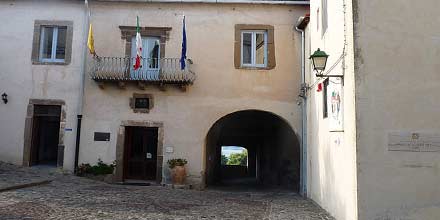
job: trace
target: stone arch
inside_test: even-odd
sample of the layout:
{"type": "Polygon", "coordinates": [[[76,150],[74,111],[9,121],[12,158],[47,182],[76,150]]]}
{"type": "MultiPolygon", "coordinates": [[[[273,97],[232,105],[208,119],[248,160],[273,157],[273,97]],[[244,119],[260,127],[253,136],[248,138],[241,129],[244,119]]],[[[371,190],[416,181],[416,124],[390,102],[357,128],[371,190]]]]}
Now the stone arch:
{"type": "Polygon", "coordinates": [[[207,133],[205,145],[205,182],[206,186],[224,185],[248,185],[278,187],[290,189],[298,192],[300,183],[300,155],[301,153],[299,141],[293,129],[285,119],[271,112],[253,109],[237,111],[226,115],[217,120],[211,127],[207,133]],[[223,176],[232,176],[223,174],[230,171],[221,166],[221,146],[238,146],[245,147],[248,151],[248,170],[241,178],[234,182],[226,180],[223,176]]]}

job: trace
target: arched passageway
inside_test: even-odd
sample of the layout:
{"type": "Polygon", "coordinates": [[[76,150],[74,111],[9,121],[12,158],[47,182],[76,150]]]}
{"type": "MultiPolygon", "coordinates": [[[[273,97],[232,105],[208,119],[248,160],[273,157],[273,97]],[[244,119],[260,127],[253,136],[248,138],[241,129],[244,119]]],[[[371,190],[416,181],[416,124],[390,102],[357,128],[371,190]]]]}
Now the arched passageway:
{"type": "Polygon", "coordinates": [[[254,110],[247,110],[231,113],[216,121],[209,131],[206,138],[206,186],[212,186],[223,185],[277,187],[290,189],[295,191],[299,191],[300,171],[300,148],[298,140],[294,132],[288,123],[278,116],[269,112],[254,110]],[[247,154],[246,165],[236,166],[226,165],[224,161],[227,161],[227,155],[222,150],[226,147],[236,146],[245,149],[247,154]]]}

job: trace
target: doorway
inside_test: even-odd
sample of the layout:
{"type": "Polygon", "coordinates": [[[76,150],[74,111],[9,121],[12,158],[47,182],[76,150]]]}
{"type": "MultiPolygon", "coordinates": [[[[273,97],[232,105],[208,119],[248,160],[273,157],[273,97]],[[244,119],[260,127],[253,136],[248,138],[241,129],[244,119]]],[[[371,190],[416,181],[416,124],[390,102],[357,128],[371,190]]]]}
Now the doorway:
{"type": "Polygon", "coordinates": [[[158,149],[158,127],[148,127],[126,126],[125,129],[125,136],[124,159],[124,179],[139,180],[156,180],[157,175],[158,149]]]}
{"type": "Polygon", "coordinates": [[[56,166],[58,161],[59,136],[60,134],[60,126],[61,106],[55,105],[35,105],[34,110],[32,128],[32,139],[30,159],[30,165],[47,165],[56,166]]]}
{"type": "Polygon", "coordinates": [[[219,119],[213,124],[206,137],[206,146],[205,169],[206,167],[205,182],[206,186],[240,188],[246,189],[253,188],[257,189],[276,188],[286,189],[298,192],[300,180],[300,144],[294,131],[287,121],[280,117],[270,112],[255,110],[244,110],[231,113],[219,119]],[[226,158],[226,151],[234,151],[226,158]],[[229,165],[224,166],[224,161],[229,161],[229,165]],[[233,164],[240,164],[240,166],[229,166],[233,164]]]}

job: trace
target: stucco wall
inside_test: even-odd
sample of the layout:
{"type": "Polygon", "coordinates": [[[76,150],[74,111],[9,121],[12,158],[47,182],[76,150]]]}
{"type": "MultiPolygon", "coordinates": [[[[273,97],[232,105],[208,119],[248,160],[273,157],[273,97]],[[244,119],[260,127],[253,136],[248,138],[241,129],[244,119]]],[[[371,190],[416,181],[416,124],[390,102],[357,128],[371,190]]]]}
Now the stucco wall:
{"type": "Polygon", "coordinates": [[[200,184],[201,173],[204,169],[205,138],[210,127],[223,116],[235,111],[249,109],[259,109],[269,111],[279,115],[287,120],[296,132],[300,132],[299,120],[301,116],[295,101],[299,87],[299,64],[300,38],[293,30],[294,21],[306,11],[306,7],[257,5],[183,4],[163,4],[127,3],[123,4],[93,3],[91,21],[94,26],[96,52],[102,56],[124,56],[125,42],[122,38],[118,25],[135,26],[136,15],[139,16],[141,26],[158,27],[171,27],[170,37],[166,44],[166,57],[180,57],[182,26],[182,13],[186,14],[188,46],[188,57],[194,60],[192,70],[198,75],[195,82],[185,93],[176,88],[170,87],[164,92],[151,85],[143,91],[130,83],[124,91],[111,84],[102,89],[93,81],[87,78],[86,85],[85,117],[81,143],[80,162],[95,162],[99,157],[106,161],[111,161],[115,159],[116,132],[122,120],[143,120],[164,122],[164,146],[174,146],[174,153],[164,153],[164,164],[170,157],[183,157],[188,159],[189,180],[200,184]],[[269,24],[275,26],[275,41],[277,64],[274,70],[238,70],[234,68],[234,24],[269,24]],[[129,99],[134,91],[153,94],[155,106],[148,114],[134,113],[129,107],[129,99]],[[93,142],[93,131],[106,131],[111,133],[111,142],[93,142]]]}
{"type": "Polygon", "coordinates": [[[359,219],[388,219],[429,220],[440,219],[440,172],[440,152],[393,152],[388,150],[388,133],[393,132],[415,132],[440,134],[439,112],[440,106],[438,91],[440,87],[440,77],[438,73],[440,48],[438,11],[440,1],[426,1],[422,4],[412,1],[379,1],[354,1],[356,21],[355,25],[356,59],[356,100],[358,161],[359,219]]]}
{"type": "Polygon", "coordinates": [[[30,99],[63,99],[66,104],[66,127],[74,130],[65,132],[64,141],[65,145],[64,168],[73,170],[73,161],[75,145],[76,116],[79,91],[82,57],[83,52],[81,44],[84,38],[83,28],[84,24],[83,2],[65,1],[59,1],[55,4],[51,1],[0,1],[0,19],[2,23],[0,27],[0,93],[7,92],[9,101],[6,105],[1,102],[0,107],[0,160],[17,164],[22,164],[23,156],[24,131],[26,112],[30,99]],[[32,65],[31,59],[34,25],[34,20],[68,20],[73,21],[73,42],[72,59],[70,65],[32,65]]]}
{"type": "Polygon", "coordinates": [[[174,146],[174,153],[164,153],[164,164],[170,157],[183,157],[188,159],[189,180],[195,183],[200,183],[204,165],[205,138],[210,127],[223,116],[235,111],[249,109],[258,109],[272,112],[286,119],[297,133],[300,134],[300,111],[296,103],[300,82],[300,67],[299,63],[300,45],[300,35],[294,31],[293,26],[298,17],[304,14],[308,8],[301,6],[278,6],[272,5],[198,4],[93,3],[91,21],[94,26],[96,52],[102,56],[124,56],[125,42],[122,38],[118,25],[135,26],[135,17],[139,16],[141,26],[172,27],[169,39],[166,43],[166,57],[180,57],[181,43],[181,31],[182,13],[186,14],[188,46],[188,57],[194,60],[192,70],[198,75],[195,82],[185,93],[176,88],[170,87],[165,91],[160,91],[157,87],[151,86],[142,91],[130,83],[125,90],[118,89],[115,85],[107,85],[101,90],[94,81],[87,79],[86,86],[85,114],[80,153],[80,162],[96,162],[98,156],[105,161],[113,161],[115,157],[116,134],[122,120],[156,121],[164,123],[164,147],[174,146]],[[240,70],[234,68],[234,24],[264,24],[273,25],[275,29],[276,67],[272,70],[240,70]],[[148,114],[134,113],[129,107],[129,99],[134,91],[153,94],[155,106],[148,114]],[[112,133],[110,142],[93,142],[94,131],[103,131],[112,133]]]}
{"type": "MultiPolygon", "coordinates": [[[[319,83],[322,83],[324,79],[315,77],[310,60],[306,60],[306,80],[310,87],[307,98],[307,152],[308,176],[307,180],[308,196],[328,211],[339,220],[357,220],[356,173],[356,149],[355,140],[356,136],[355,123],[354,95],[353,48],[351,9],[351,1],[345,1],[346,10],[344,10],[344,0],[329,1],[328,8],[328,30],[322,35],[321,13],[322,14],[321,1],[311,1],[310,12],[310,21],[306,31],[306,48],[308,56],[319,48],[329,54],[326,71],[322,74],[344,75],[341,98],[342,102],[342,115],[343,127],[339,129],[332,128],[331,102],[329,100],[329,118],[323,118],[323,91],[317,91],[319,83]],[[344,43],[346,56],[342,56],[344,52],[344,43]],[[317,14],[319,8],[320,14],[317,14]]],[[[330,86],[341,86],[336,78],[330,78],[330,86]]],[[[328,98],[330,99],[332,91],[328,90],[328,98]]]]}

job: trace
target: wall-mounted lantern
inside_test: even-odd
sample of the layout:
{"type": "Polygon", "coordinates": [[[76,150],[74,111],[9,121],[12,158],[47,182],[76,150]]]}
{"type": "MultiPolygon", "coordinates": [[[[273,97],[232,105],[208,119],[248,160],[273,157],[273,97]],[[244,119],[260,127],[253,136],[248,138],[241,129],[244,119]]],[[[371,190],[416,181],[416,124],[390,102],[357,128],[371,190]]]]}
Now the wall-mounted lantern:
{"type": "Polygon", "coordinates": [[[316,77],[337,77],[341,78],[342,84],[344,84],[344,75],[335,75],[325,74],[321,73],[324,72],[325,68],[326,65],[327,67],[327,60],[329,55],[322,50],[318,48],[310,57],[309,59],[311,59],[313,64],[313,69],[316,73],[315,74],[316,77]]]}
{"type": "Polygon", "coordinates": [[[310,57],[311,58],[308,58],[312,60],[313,68],[316,73],[315,76],[318,77],[338,77],[343,78],[343,75],[335,75],[323,74],[324,69],[325,70],[327,62],[329,55],[324,52],[326,51],[321,51],[319,47],[310,57]]]}
{"type": "Polygon", "coordinates": [[[322,73],[325,69],[327,62],[328,56],[330,56],[326,54],[325,51],[321,51],[319,47],[310,57],[309,59],[313,60],[312,61],[313,66],[314,70],[318,73],[315,75],[322,75],[322,73]]]}
{"type": "Polygon", "coordinates": [[[4,103],[5,105],[8,101],[7,96],[9,96],[5,93],[4,92],[1,96],[4,103]]]}

